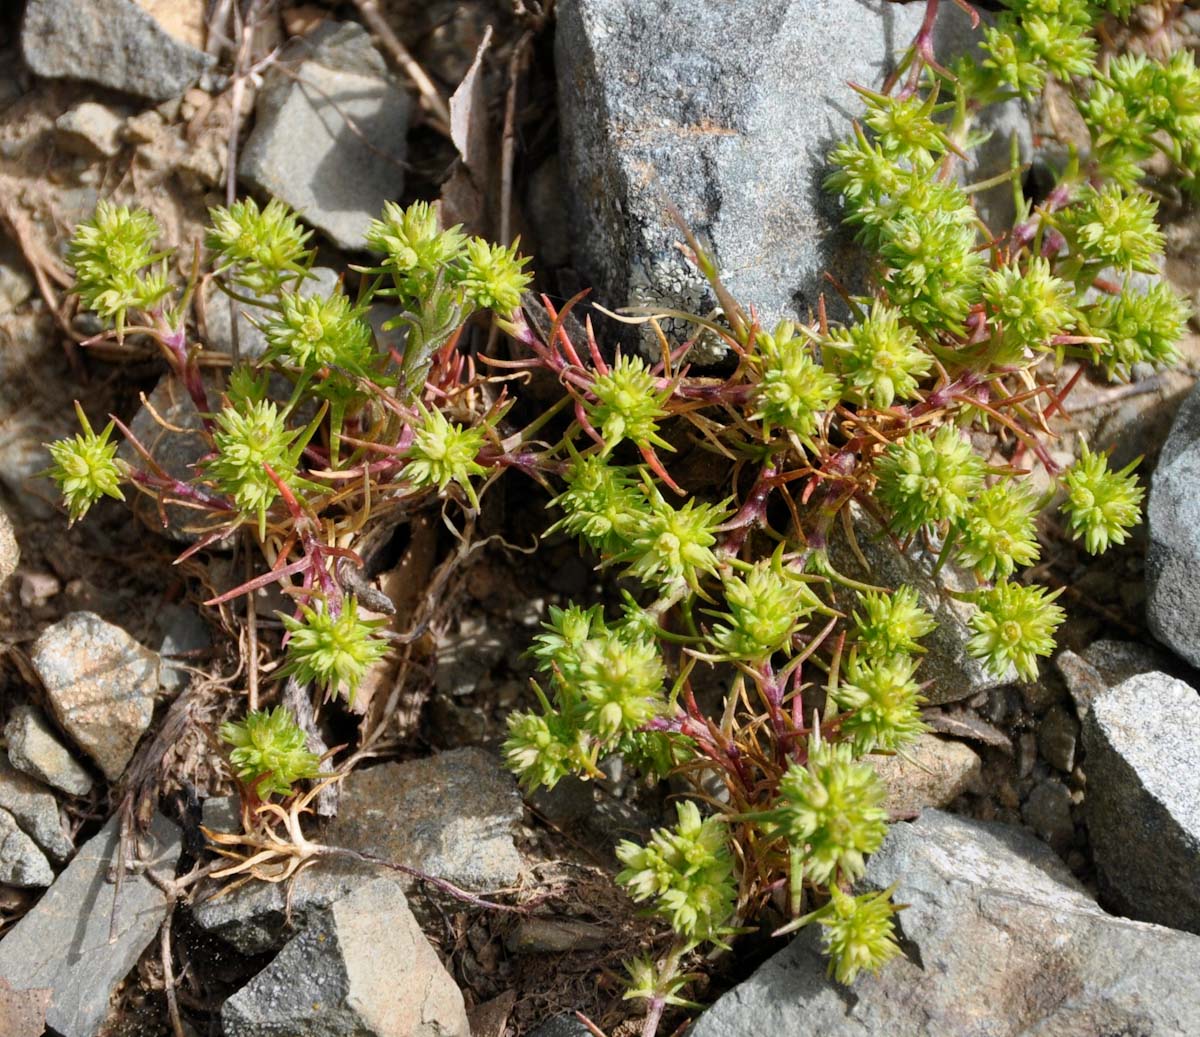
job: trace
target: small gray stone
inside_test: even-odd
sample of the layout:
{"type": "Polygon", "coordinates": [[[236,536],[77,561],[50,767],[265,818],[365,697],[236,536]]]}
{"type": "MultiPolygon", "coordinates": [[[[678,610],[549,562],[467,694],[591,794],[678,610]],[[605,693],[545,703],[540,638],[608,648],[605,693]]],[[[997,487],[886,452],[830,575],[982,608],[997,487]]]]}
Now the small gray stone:
{"type": "Polygon", "coordinates": [[[62,824],[55,796],[43,785],[12,767],[8,760],[0,755],[0,808],[9,812],[27,835],[56,862],[64,861],[73,854],[75,849],[62,824]]]}
{"type": "Polygon", "coordinates": [[[1071,811],[1071,794],[1065,785],[1057,779],[1050,778],[1041,782],[1032,789],[1028,798],[1022,807],[1022,819],[1037,835],[1043,839],[1060,855],[1065,854],[1074,837],[1074,824],[1071,811]]]}
{"type": "Polygon", "coordinates": [[[85,795],[92,789],[93,778],[59,740],[44,717],[33,706],[23,705],[14,709],[4,731],[10,761],[14,767],[28,775],[72,795],[85,795]]]}
{"type": "Polygon", "coordinates": [[[513,829],[522,816],[522,802],[514,780],[495,757],[480,748],[469,747],[403,763],[391,763],[352,772],[343,783],[339,813],[325,832],[325,842],[405,865],[473,891],[495,890],[517,882],[522,872],[522,859],[513,842],[513,829]]]}
{"type": "Polygon", "coordinates": [[[112,158],[119,152],[121,146],[120,135],[124,120],[122,116],[110,108],[92,101],[85,101],[70,109],[56,120],[56,142],[61,150],[88,158],[112,158]]]}
{"type": "Polygon", "coordinates": [[[1081,720],[1087,715],[1094,700],[1111,686],[1098,669],[1081,656],[1069,649],[1063,649],[1055,658],[1055,665],[1067,686],[1075,705],[1077,714],[1081,720]]]}
{"type": "Polygon", "coordinates": [[[0,883],[21,887],[47,887],[54,881],[54,874],[49,861],[29,836],[24,833],[8,810],[0,809],[0,883]]]}
{"type": "Polygon", "coordinates": [[[234,796],[210,797],[205,799],[201,805],[201,824],[212,831],[224,833],[235,833],[241,830],[241,816],[240,797],[234,796]]]}
{"type": "Polygon", "coordinates": [[[1087,781],[1084,807],[1090,840],[1104,890],[1118,908],[1133,917],[1200,933],[1200,701],[1194,688],[1162,673],[1137,675],[1097,697],[1083,725],[1087,781]]]}
{"type": "MultiPolygon", "coordinates": [[[[869,568],[864,570],[840,528],[830,534],[829,560],[837,571],[859,581],[892,589],[907,585],[917,589],[920,604],[934,617],[938,627],[920,641],[926,650],[917,673],[919,680],[931,682],[923,693],[931,705],[954,702],[1015,681],[1016,673],[1012,669],[998,678],[967,653],[966,646],[972,635],[966,623],[973,611],[972,606],[953,599],[940,590],[942,584],[956,590],[967,590],[974,579],[945,565],[936,579],[932,574],[935,561],[914,545],[907,554],[902,554],[875,521],[853,505],[854,535],[869,568]]],[[[839,591],[839,606],[848,611],[858,608],[853,592],[839,591]]]]}
{"type": "Polygon", "coordinates": [[[1144,1037],[1181,1037],[1200,1032],[1200,938],[1107,915],[1091,899],[1050,850],[1025,830],[926,811],[915,824],[894,824],[882,848],[870,860],[864,886],[879,890],[896,883],[894,901],[908,905],[898,918],[906,953],[886,964],[878,974],[862,974],[847,988],[828,978],[819,926],[810,926],[749,979],[720,998],[691,1028],[690,1037],[754,1037],[766,1033],[800,1037],[950,1037],[1094,1037],[1104,1034],[1144,1037]]]}
{"type": "Polygon", "coordinates": [[[1074,768],[1076,752],[1079,735],[1079,722],[1065,708],[1056,705],[1047,712],[1041,723],[1038,733],[1038,743],[1042,758],[1058,770],[1069,774],[1074,768]]]}
{"type": "Polygon", "coordinates": [[[156,616],[156,626],[165,633],[158,652],[161,660],[160,681],[163,688],[172,693],[177,693],[186,686],[190,675],[184,667],[201,665],[202,660],[189,658],[189,653],[201,652],[212,646],[208,627],[203,618],[193,607],[173,604],[163,607],[156,616]],[[176,662],[172,662],[172,657],[179,657],[176,662]]]}
{"type": "MultiPolygon", "coordinates": [[[[205,314],[208,332],[208,348],[232,354],[233,348],[232,324],[230,318],[230,300],[219,288],[210,284],[206,292],[205,314]]],[[[266,337],[255,322],[260,324],[272,316],[273,312],[264,308],[238,303],[238,341],[239,355],[244,359],[259,359],[268,349],[266,337]]],[[[313,267],[299,289],[300,295],[306,298],[332,294],[340,277],[334,269],[327,267],[313,267]]]]}
{"type": "Polygon", "coordinates": [[[215,59],[171,37],[153,17],[131,0],[28,0],[20,39],[25,62],[33,72],[43,77],[81,79],[153,101],[163,101],[179,96],[213,64],[215,59]]]}
{"type": "Polygon", "coordinates": [[[0,234],[0,315],[10,313],[32,296],[35,286],[33,279],[29,274],[27,265],[18,247],[6,237],[0,234]]]}
{"type": "MultiPolygon", "coordinates": [[[[139,870],[123,875],[119,904],[114,904],[117,889],[107,877],[119,845],[119,822],[114,817],[99,834],[87,842],[37,905],[0,939],[0,978],[17,991],[48,987],[53,991],[46,1021],[50,1030],[62,1037],[95,1037],[108,1012],[111,994],[155,936],[166,915],[167,904],[163,892],[139,870]],[[110,943],[110,926],[116,921],[115,940],[110,943]]],[[[171,880],[180,851],[179,829],[160,815],[155,815],[143,845],[143,858],[162,881],[171,880]]]]}
{"type": "Polygon", "coordinates": [[[1194,491],[1200,476],[1200,389],[1199,385],[1183,403],[1161,453],[1152,481],[1147,513],[1148,545],[1146,562],[1148,623],[1155,636],[1193,666],[1200,666],[1200,585],[1194,577],[1200,569],[1200,497],[1194,491]]]}
{"type": "Polygon", "coordinates": [[[226,1002],[220,1014],[226,1037],[282,1037],[300,1034],[317,1037],[470,1037],[463,997],[418,926],[396,881],[381,878],[371,881],[317,915],[300,934],[293,938],[268,966],[226,1002]]]}
{"type": "Polygon", "coordinates": [[[567,775],[558,781],[551,790],[540,786],[527,797],[531,808],[550,823],[557,826],[579,822],[589,817],[595,807],[594,782],[583,780],[573,775],[567,775]]]}
{"type": "Polygon", "coordinates": [[[117,627],[90,612],[74,612],[44,631],[32,648],[31,661],[45,687],[56,718],[66,732],[95,761],[109,780],[119,778],[152,718],[155,696],[158,689],[159,658],[117,627]]]}
{"type": "Polygon", "coordinates": [[[253,189],[283,199],[342,249],[365,250],[368,221],[379,216],[385,202],[402,195],[410,101],[406,91],[392,80],[361,26],[334,23],[298,45],[284,60],[298,63],[289,72],[281,68],[270,71],[257,100],[255,126],[239,160],[238,177],[253,189]]]}
{"type": "Polygon", "coordinates": [[[529,1037],[591,1037],[592,1033],[574,1014],[563,1014],[551,1018],[542,1023],[538,1028],[530,1033],[529,1037]]]}
{"type": "MultiPolygon", "coordinates": [[[[320,912],[383,872],[372,865],[347,860],[325,859],[306,867],[288,886],[276,883],[254,882],[241,886],[229,893],[221,893],[221,885],[212,881],[203,882],[193,906],[193,915],[198,925],[209,933],[220,937],[244,954],[257,954],[279,948],[298,930],[303,929],[320,912]]],[[[207,813],[204,824],[211,827],[207,813]]],[[[227,827],[219,826],[217,830],[228,831],[227,827]]]]}
{"type": "Polygon", "coordinates": [[[921,734],[913,744],[905,748],[904,755],[886,756],[873,755],[867,758],[875,768],[887,790],[885,809],[894,817],[914,816],[925,808],[945,806],[964,792],[980,776],[981,762],[979,756],[963,742],[942,739],[930,734],[921,734]]]}
{"type": "Polygon", "coordinates": [[[20,551],[12,525],[5,512],[0,508],[0,590],[16,570],[20,559],[20,551]]]}

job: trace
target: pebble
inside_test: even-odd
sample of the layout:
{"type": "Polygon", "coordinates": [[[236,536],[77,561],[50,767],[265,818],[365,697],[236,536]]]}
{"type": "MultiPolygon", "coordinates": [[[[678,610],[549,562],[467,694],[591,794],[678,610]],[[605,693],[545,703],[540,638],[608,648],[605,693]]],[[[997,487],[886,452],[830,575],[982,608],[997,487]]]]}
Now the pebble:
{"type": "Polygon", "coordinates": [[[10,763],[17,769],[34,778],[71,795],[85,796],[93,786],[93,778],[58,738],[43,715],[32,706],[22,705],[14,708],[4,730],[10,763]]]}
{"type": "Polygon", "coordinates": [[[42,633],[30,651],[32,665],[45,686],[48,700],[60,725],[96,763],[110,781],[119,778],[151,720],[158,686],[159,658],[122,630],[91,612],[72,612],[42,633]]]}

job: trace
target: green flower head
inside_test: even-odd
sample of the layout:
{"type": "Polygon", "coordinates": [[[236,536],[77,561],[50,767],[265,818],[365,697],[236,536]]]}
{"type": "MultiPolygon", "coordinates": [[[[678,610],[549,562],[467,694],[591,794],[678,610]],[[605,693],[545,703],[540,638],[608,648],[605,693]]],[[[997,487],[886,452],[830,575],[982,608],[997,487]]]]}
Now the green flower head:
{"type": "Polygon", "coordinates": [[[1048,656],[1054,651],[1054,632],[1066,617],[1063,609],[1054,603],[1061,590],[1050,593],[1043,587],[1035,585],[1024,586],[1004,579],[991,588],[977,593],[975,597],[976,611],[968,621],[974,633],[966,648],[973,657],[983,660],[990,672],[1001,677],[1011,664],[1023,680],[1032,681],[1038,677],[1038,656],[1048,656]]]}
{"type": "Polygon", "coordinates": [[[865,872],[865,857],[879,848],[886,834],[887,814],[883,808],[884,788],[871,764],[855,761],[853,747],[846,743],[820,742],[814,737],[810,743],[806,765],[793,762],[780,780],[778,805],[765,816],[774,826],[774,833],[786,837],[792,848],[803,852],[804,877],[819,885],[831,884],[841,879],[854,881],[865,872]]]}
{"type": "Polygon", "coordinates": [[[883,964],[902,953],[895,939],[893,917],[899,910],[890,902],[890,890],[852,896],[835,886],[830,889],[831,899],[827,909],[818,914],[818,921],[823,928],[822,937],[824,949],[830,960],[829,971],[839,983],[851,984],[861,971],[876,972],[883,964]]]}
{"type": "Polygon", "coordinates": [[[953,425],[944,425],[932,434],[919,429],[891,444],[876,463],[877,496],[893,512],[893,527],[904,536],[913,533],[925,526],[961,519],[967,512],[970,502],[982,489],[984,462],[973,450],[970,442],[953,425]]]}
{"type": "Polygon", "coordinates": [[[285,290],[280,297],[280,312],[263,326],[269,348],[264,359],[281,361],[308,374],[331,366],[352,375],[365,375],[375,357],[372,329],[365,319],[366,308],[355,304],[339,289],[326,297],[303,295],[285,290]]]}
{"type": "Polygon", "coordinates": [[[830,341],[824,352],[826,363],[835,367],[841,374],[849,391],[857,401],[881,409],[890,407],[898,396],[902,400],[912,399],[918,387],[918,380],[928,374],[933,364],[933,357],[921,348],[919,335],[913,329],[901,324],[899,310],[876,302],[866,319],[848,327],[831,332],[830,341]]]}
{"type": "Polygon", "coordinates": [[[478,510],[479,500],[471,480],[475,476],[484,475],[488,472],[476,459],[485,442],[486,426],[465,427],[451,422],[437,409],[429,409],[418,403],[422,424],[414,429],[414,435],[404,472],[405,476],[413,486],[423,489],[435,486],[442,492],[452,481],[462,489],[473,509],[478,510]]]}
{"type": "Polygon", "coordinates": [[[626,438],[639,447],[657,446],[670,450],[671,446],[658,435],[658,422],[668,414],[665,405],[671,394],[670,388],[658,388],[658,379],[648,370],[644,361],[639,357],[618,356],[606,373],[596,375],[590,388],[595,400],[587,400],[584,404],[588,419],[603,439],[603,453],[607,455],[626,438]]]}
{"type": "Polygon", "coordinates": [[[441,273],[449,268],[463,256],[466,240],[458,225],[443,231],[440,226],[438,210],[427,202],[417,202],[404,209],[392,202],[387,202],[381,220],[372,220],[366,235],[368,248],[384,254],[383,271],[391,275],[394,282],[394,295],[401,300],[402,305],[411,306],[429,294],[441,273]]]}
{"type": "Polygon", "coordinates": [[[47,445],[53,463],[47,473],[57,485],[67,507],[71,524],[85,515],[92,505],[103,496],[125,500],[120,484],[124,476],[124,463],[116,459],[118,444],[109,442],[115,424],[111,422],[97,435],[77,400],[75,406],[77,416],[83,431],[72,438],[66,438],[47,445]]]}
{"type": "Polygon", "coordinates": [[[888,658],[872,661],[854,660],[848,667],[842,681],[833,691],[833,698],[842,709],[850,711],[842,720],[841,732],[858,754],[876,751],[898,751],[911,744],[927,727],[922,721],[919,708],[924,701],[914,677],[917,664],[910,656],[894,655],[888,658]]]}
{"type": "Polygon", "coordinates": [[[232,499],[244,519],[255,518],[261,539],[266,537],[267,513],[279,496],[279,488],[267,470],[268,466],[281,481],[294,488],[313,485],[297,476],[296,467],[299,456],[312,431],[290,430],[274,403],[266,400],[244,399],[222,408],[216,416],[213,434],[216,455],[204,462],[204,471],[221,492],[232,499]]]}
{"type": "Polygon", "coordinates": [[[304,246],[313,232],[303,230],[295,214],[281,201],[273,199],[261,210],[253,198],[245,198],[227,207],[215,207],[209,210],[210,224],[207,245],[215,254],[215,265],[218,270],[232,268],[237,282],[253,293],[267,295],[278,291],[284,283],[305,276],[314,252],[304,246]]]}
{"type": "Polygon", "coordinates": [[[721,942],[734,911],[736,892],[733,857],[728,848],[729,833],[724,819],[716,815],[702,819],[695,803],[689,800],[677,804],[678,822],[673,828],[656,829],[646,847],[624,840],[615,851],[625,868],[616,878],[636,902],[655,900],[653,913],[669,921],[674,931],[693,945],[708,941],[721,942]]]}
{"type": "Polygon", "coordinates": [[[164,265],[155,271],[146,269],[166,256],[167,252],[155,252],[154,243],[162,233],[158,223],[147,210],[118,206],[102,199],[98,203],[92,218],[78,225],[66,252],[75,274],[75,288],[84,306],[101,317],[114,320],[118,333],[123,333],[127,311],[131,310],[150,311],[170,292],[164,265]]]}
{"type": "Polygon", "coordinates": [[[837,404],[842,391],[837,378],[817,364],[806,341],[795,334],[795,325],[787,321],[779,323],[773,334],[759,333],[756,342],[762,373],[753,402],[755,407],[750,419],[763,422],[765,435],[770,436],[773,428],[781,428],[804,440],[818,432],[823,415],[837,404]]]}
{"type": "Polygon", "coordinates": [[[1036,537],[1035,520],[1037,501],[1031,491],[1006,479],[982,491],[974,500],[969,511],[958,522],[959,541],[957,559],[961,563],[972,568],[981,579],[989,580],[1011,576],[1016,568],[1033,564],[1039,556],[1040,548],[1036,537]]]}
{"type": "Polygon", "coordinates": [[[600,453],[576,457],[565,477],[566,489],[550,503],[564,511],[564,517],[547,530],[547,535],[559,529],[581,537],[604,554],[611,555],[627,547],[637,521],[638,513],[646,511],[646,501],[628,469],[613,465],[600,453]]]}
{"type": "Polygon", "coordinates": [[[278,613],[287,630],[286,661],[280,673],[294,675],[302,684],[314,683],[331,698],[343,691],[352,705],[359,684],[368,667],[386,654],[389,643],[374,636],[375,631],[386,624],[386,620],[364,620],[359,618],[357,598],[348,595],[336,614],[320,601],[315,607],[300,604],[301,619],[278,613]]]}
{"type": "Polygon", "coordinates": [[[893,592],[887,593],[868,591],[861,594],[858,600],[863,612],[855,611],[853,615],[857,645],[866,658],[874,660],[885,660],[894,656],[923,651],[918,640],[935,629],[936,624],[932,617],[920,604],[917,589],[908,585],[903,585],[893,592]]]}
{"type": "Polygon", "coordinates": [[[1023,270],[1014,265],[1007,265],[989,273],[983,282],[982,294],[1003,334],[1003,351],[996,359],[998,363],[1017,363],[1024,357],[1026,349],[1035,353],[1047,352],[1051,336],[1062,333],[1073,324],[1072,291],[1069,284],[1051,275],[1049,261],[1035,256],[1023,270]]]}
{"type": "Polygon", "coordinates": [[[220,739],[232,747],[230,759],[238,778],[252,787],[261,798],[274,794],[289,796],[296,781],[318,777],[320,757],[307,749],[306,735],[296,723],[291,713],[282,705],[270,710],[249,712],[242,720],[225,722],[220,727],[220,739]]]}
{"type": "Polygon", "coordinates": [[[759,662],[787,646],[793,633],[802,625],[804,618],[822,605],[810,585],[784,569],[778,557],[761,560],[742,576],[729,572],[722,575],[728,615],[720,615],[726,622],[715,624],[710,638],[720,652],[729,659],[759,662]]]}
{"type": "Polygon", "coordinates": [[[1076,204],[1063,211],[1059,218],[1060,227],[1072,246],[1072,250],[1084,260],[1102,266],[1114,266],[1124,271],[1137,270],[1149,273],[1158,272],[1153,259],[1163,251],[1164,238],[1156,222],[1158,203],[1142,191],[1127,192],[1116,185],[1109,185],[1100,190],[1090,187],[1085,188],[1076,204]]]}
{"type": "Polygon", "coordinates": [[[521,294],[532,280],[532,275],[522,269],[530,260],[517,255],[519,240],[509,247],[490,243],[480,238],[472,238],[467,242],[457,280],[467,298],[481,309],[489,309],[501,316],[508,316],[520,306],[521,294]]]}
{"type": "Polygon", "coordinates": [[[529,792],[539,788],[553,789],[560,779],[581,769],[581,763],[587,756],[583,733],[559,713],[551,711],[543,715],[523,712],[511,712],[507,718],[508,736],[502,748],[507,765],[517,775],[521,786],[529,792]]]}
{"type": "Polygon", "coordinates": [[[1146,291],[1140,292],[1127,284],[1118,295],[1104,298],[1088,311],[1086,317],[1089,331],[1105,340],[1097,349],[1098,358],[1111,377],[1128,378],[1134,364],[1148,363],[1158,367],[1174,366],[1180,360],[1177,350],[1191,309],[1187,302],[1166,283],[1156,280],[1146,291]]]}
{"type": "Polygon", "coordinates": [[[1086,549],[1092,554],[1102,554],[1111,543],[1123,544],[1129,531],[1140,519],[1140,506],[1145,493],[1133,474],[1140,458],[1118,471],[1109,471],[1107,455],[1093,454],[1083,442],[1079,458],[1061,478],[1068,495],[1062,507],[1068,519],[1068,527],[1074,538],[1083,538],[1086,549]]]}
{"type": "Polygon", "coordinates": [[[714,550],[720,527],[727,517],[726,504],[699,503],[692,497],[681,507],[675,508],[662,496],[655,484],[647,478],[643,485],[649,507],[639,515],[627,549],[615,556],[615,560],[628,562],[627,573],[647,583],[656,584],[664,590],[683,584],[697,591],[702,574],[716,575],[718,563],[714,550]]]}

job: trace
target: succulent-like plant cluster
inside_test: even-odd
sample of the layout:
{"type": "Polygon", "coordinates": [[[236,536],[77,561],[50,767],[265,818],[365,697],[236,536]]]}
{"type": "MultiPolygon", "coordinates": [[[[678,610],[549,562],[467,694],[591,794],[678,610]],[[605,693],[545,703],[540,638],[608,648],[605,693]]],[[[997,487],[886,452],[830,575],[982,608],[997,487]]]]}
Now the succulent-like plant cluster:
{"type": "MultiPolygon", "coordinates": [[[[1034,679],[1065,615],[1052,592],[1024,574],[1040,557],[1038,515],[1058,507],[1067,533],[1093,554],[1126,539],[1143,498],[1131,465],[1116,471],[1087,445],[1065,470],[1046,447],[1067,393],[1052,376],[1068,360],[1124,379],[1137,364],[1170,365],[1189,308],[1162,282],[1144,283],[1162,246],[1154,199],[1139,187],[1141,162],[1160,151],[1191,179],[1200,81],[1190,59],[1117,58],[1098,65],[1097,8],[1086,0],[1013,0],[971,56],[947,70],[932,62],[927,24],[884,92],[864,91],[864,121],[833,153],[829,184],[875,265],[869,291],[844,298],[848,320],[784,321],[768,330],[723,287],[710,259],[684,231],[722,306],[718,318],[671,313],[727,347],[730,363],[721,375],[688,369],[689,342],[673,348],[648,318],[663,347],[657,362],[602,347],[589,320],[578,333],[549,300],[523,307],[529,276],[515,250],[441,227],[435,207],[389,205],[367,234],[378,263],[357,269],[359,292],[304,293],[315,256],[295,216],[277,202],[214,209],[208,242],[214,279],[235,300],[262,307],[267,350],[217,384],[202,374],[187,318],[194,285],[173,289],[150,217],[105,205],[78,231],[70,253],[84,304],[114,323],[113,338],[142,333],[157,342],[200,413],[206,454],[190,474],[167,473],[137,440],[138,465],[115,460],[110,428],[53,445],[54,470],[73,520],[125,484],[196,513],[194,554],[244,528],[263,551],[263,572],[218,601],[280,581],[297,601],[284,626],[280,674],[349,700],[388,644],[343,580],[370,523],[446,499],[470,513],[499,472],[513,467],[549,489],[557,518],[550,530],[576,536],[600,569],[626,579],[622,608],[556,606],[534,643],[536,704],[511,715],[505,757],[526,788],[551,787],[568,774],[597,777],[603,758],[617,753],[647,776],[677,775],[698,793],[644,846],[622,843],[620,883],[677,937],[667,957],[631,963],[631,992],[661,1006],[682,1003],[687,953],[706,942],[722,946],[755,917],[779,913],[782,932],[818,922],[835,977],[847,983],[898,954],[888,891],[853,891],[889,820],[872,755],[903,753],[922,731],[922,641],[934,628],[930,603],[911,587],[880,587],[835,565],[835,538],[856,556],[869,517],[897,551],[924,551],[965,577],[946,593],[970,605],[968,651],[995,674],[1034,679]],[[1014,96],[1033,97],[1050,78],[1061,81],[1091,130],[1091,148],[1070,154],[1044,200],[1022,197],[1012,168],[1017,218],[1011,227],[985,227],[959,172],[983,108],[1014,96]],[[530,371],[550,372],[564,388],[561,400],[521,428],[503,386],[530,371]],[[471,356],[456,347],[465,327],[493,319],[511,337],[509,356],[471,356]],[[377,300],[399,307],[404,350],[382,347],[366,316],[377,300]],[[693,494],[683,464],[672,474],[663,458],[702,450],[721,475],[693,494]],[[504,381],[479,374],[475,363],[500,369],[504,381]],[[1032,489],[1035,465],[1049,490],[1032,489]]],[[[278,708],[224,729],[239,776],[279,795],[316,770],[298,729],[278,708]]]]}

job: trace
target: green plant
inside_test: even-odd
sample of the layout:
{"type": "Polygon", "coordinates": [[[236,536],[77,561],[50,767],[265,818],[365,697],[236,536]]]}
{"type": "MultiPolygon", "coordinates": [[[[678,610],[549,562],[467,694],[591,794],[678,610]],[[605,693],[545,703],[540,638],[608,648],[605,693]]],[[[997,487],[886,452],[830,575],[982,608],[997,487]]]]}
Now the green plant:
{"type": "Polygon", "coordinates": [[[623,579],[624,608],[557,606],[531,649],[539,671],[530,707],[509,715],[505,757],[525,788],[552,787],[569,773],[595,779],[606,756],[619,755],[649,779],[672,775],[693,794],[645,846],[622,843],[620,881],[674,937],[665,954],[633,960],[629,995],[648,999],[647,1034],[683,996],[694,951],[728,942],[768,909],[786,914],[780,932],[819,923],[833,974],[845,983],[897,954],[889,892],[853,890],[886,832],[887,810],[871,757],[905,752],[923,730],[921,657],[936,603],[912,587],[875,587],[834,560],[858,555],[868,517],[888,549],[936,558],[931,575],[958,568],[962,581],[937,592],[971,606],[969,651],[995,673],[1034,679],[1064,617],[1055,592],[1029,581],[1040,551],[1038,515],[1060,499],[1068,531],[1093,553],[1126,539],[1144,496],[1132,473],[1087,448],[1065,469],[1047,445],[1076,376],[1060,388],[1048,369],[1069,362],[1123,379],[1136,364],[1171,365],[1189,307],[1163,283],[1132,280],[1155,272],[1163,238],[1140,166],[1151,154],[1165,155],[1190,190],[1197,180],[1200,77],[1191,61],[1103,56],[1094,24],[1104,13],[1086,0],[1013,0],[970,55],[948,70],[931,61],[932,0],[925,26],[882,91],[863,90],[864,120],[832,153],[829,182],[872,265],[869,291],[844,297],[846,320],[783,321],[769,331],[723,286],[713,260],[684,232],[721,305],[717,316],[670,315],[727,346],[730,363],[718,373],[690,370],[687,344],[655,361],[602,347],[589,321],[579,333],[546,296],[535,307],[516,245],[495,245],[440,225],[435,207],[388,205],[367,234],[378,264],[355,269],[360,285],[308,299],[301,289],[316,256],[285,207],[244,202],[212,212],[212,275],[232,299],[263,306],[267,355],[231,371],[225,384],[202,372],[187,317],[195,283],[171,286],[150,217],[107,206],[77,232],[71,251],[82,301],[115,325],[106,338],[142,334],[157,342],[200,413],[205,458],[191,474],[167,473],[137,440],[138,465],[114,460],[108,429],[56,445],[54,471],[73,519],[124,485],[196,513],[194,555],[245,527],[263,552],[259,573],[210,600],[220,604],[277,581],[296,599],[274,673],[349,699],[389,645],[346,579],[380,518],[439,506],[461,536],[499,473],[514,468],[547,489],[558,515],[550,530],[577,536],[598,567],[623,579]],[[1016,215],[1011,227],[986,227],[960,174],[964,158],[982,142],[977,119],[986,106],[1036,92],[1055,78],[1089,126],[1090,146],[1069,151],[1045,199],[1022,196],[1017,163],[980,186],[1012,180],[1016,215]],[[564,392],[522,424],[509,389],[530,371],[551,374],[564,392]],[[404,349],[384,349],[371,334],[365,309],[381,299],[399,307],[404,349]],[[462,337],[487,322],[510,335],[507,357],[460,349],[462,337]],[[700,672],[725,692],[715,707],[696,691],[700,672]],[[703,449],[704,490],[686,462],[703,449]],[[1036,494],[1025,479],[1037,465],[1049,489],[1036,494]]]}
{"type": "Polygon", "coordinates": [[[264,797],[274,794],[288,796],[297,782],[318,777],[320,757],[308,750],[306,737],[288,710],[281,705],[269,710],[248,712],[241,720],[224,722],[220,729],[221,740],[231,747],[230,760],[237,775],[257,796],[264,797]]]}

